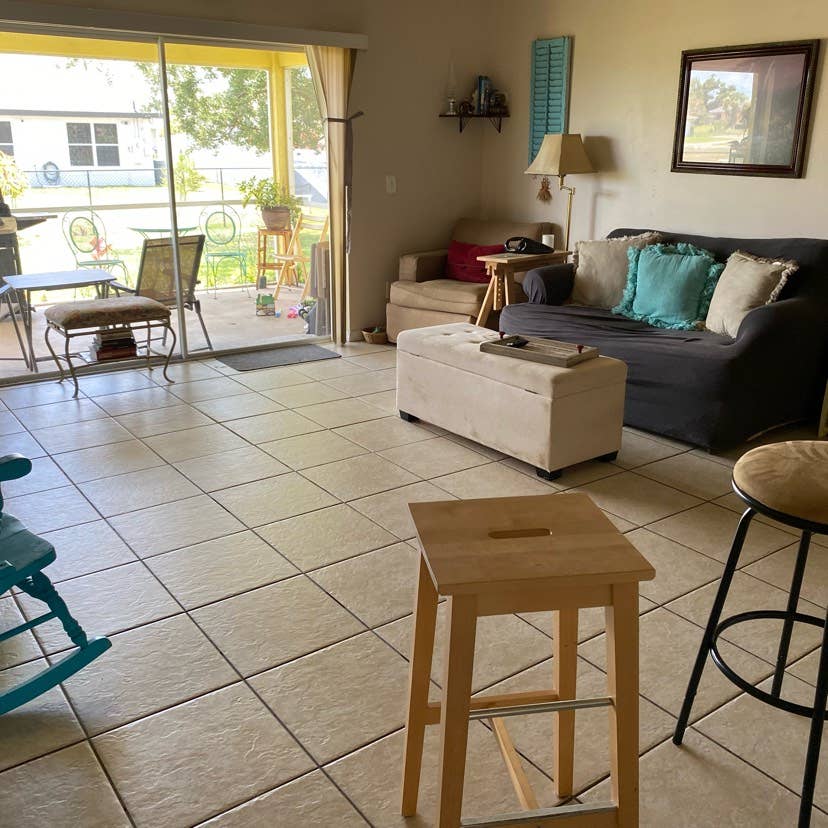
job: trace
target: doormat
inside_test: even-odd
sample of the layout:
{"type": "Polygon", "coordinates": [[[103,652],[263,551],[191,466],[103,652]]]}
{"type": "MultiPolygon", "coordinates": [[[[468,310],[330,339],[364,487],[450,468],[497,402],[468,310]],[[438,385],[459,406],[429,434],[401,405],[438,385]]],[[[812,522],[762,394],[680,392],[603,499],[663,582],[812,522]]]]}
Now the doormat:
{"type": "Polygon", "coordinates": [[[322,360],[340,358],[341,354],[314,344],[305,344],[229,355],[218,357],[219,361],[232,368],[242,372],[272,367],[289,365],[322,360]]]}

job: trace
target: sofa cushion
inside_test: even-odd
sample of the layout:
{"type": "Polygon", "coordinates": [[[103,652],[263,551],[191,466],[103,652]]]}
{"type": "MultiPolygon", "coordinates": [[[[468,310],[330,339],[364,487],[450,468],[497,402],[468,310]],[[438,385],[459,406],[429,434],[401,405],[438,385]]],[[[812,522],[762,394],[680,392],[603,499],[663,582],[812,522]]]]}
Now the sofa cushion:
{"type": "Polygon", "coordinates": [[[628,265],[627,251],[631,247],[642,248],[661,240],[657,233],[646,233],[638,236],[579,242],[576,247],[577,257],[577,265],[572,295],[573,304],[609,309],[620,303],[627,281],[628,265]]]}
{"type": "Polygon", "coordinates": [[[750,310],[778,299],[789,278],[798,268],[798,263],[790,260],[775,260],[757,257],[742,251],[735,251],[729,258],[716,286],[705,323],[708,330],[736,338],[742,321],[750,310]]]}
{"type": "Polygon", "coordinates": [[[477,316],[488,286],[488,284],[458,281],[451,279],[436,279],[422,282],[398,281],[391,284],[389,301],[393,304],[413,308],[442,311],[473,316],[477,316]]]}
{"type": "Polygon", "coordinates": [[[629,271],[623,298],[612,312],[634,319],[644,321],[656,327],[684,330],[702,327],[716,283],[723,268],[710,253],[685,243],[674,245],[656,244],[641,250],[632,247],[628,249],[629,271]]]}
{"type": "Polygon", "coordinates": [[[450,244],[447,257],[446,278],[460,281],[482,283],[488,284],[490,280],[484,263],[477,260],[479,256],[490,255],[503,252],[503,244],[487,245],[469,244],[453,240],[450,244]]]}

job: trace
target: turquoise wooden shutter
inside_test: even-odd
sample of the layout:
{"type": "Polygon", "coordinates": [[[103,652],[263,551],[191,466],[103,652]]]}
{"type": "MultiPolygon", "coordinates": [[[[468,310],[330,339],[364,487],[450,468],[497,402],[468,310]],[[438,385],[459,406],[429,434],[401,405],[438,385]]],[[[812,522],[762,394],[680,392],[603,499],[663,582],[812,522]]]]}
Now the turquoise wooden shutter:
{"type": "Polygon", "coordinates": [[[541,145],[544,135],[548,133],[565,133],[567,126],[569,74],[571,37],[559,37],[551,39],[535,40],[532,46],[532,59],[529,138],[529,164],[533,161],[541,145]]]}

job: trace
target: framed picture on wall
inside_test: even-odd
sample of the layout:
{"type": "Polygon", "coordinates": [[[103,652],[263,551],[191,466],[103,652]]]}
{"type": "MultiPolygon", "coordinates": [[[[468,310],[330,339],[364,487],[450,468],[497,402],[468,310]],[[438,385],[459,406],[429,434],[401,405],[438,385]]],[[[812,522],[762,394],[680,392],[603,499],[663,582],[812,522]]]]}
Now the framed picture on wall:
{"type": "Polygon", "coordinates": [[[682,53],[672,171],[757,176],[802,177],[819,45],[818,39],[757,45],[690,50],[682,53]]]}

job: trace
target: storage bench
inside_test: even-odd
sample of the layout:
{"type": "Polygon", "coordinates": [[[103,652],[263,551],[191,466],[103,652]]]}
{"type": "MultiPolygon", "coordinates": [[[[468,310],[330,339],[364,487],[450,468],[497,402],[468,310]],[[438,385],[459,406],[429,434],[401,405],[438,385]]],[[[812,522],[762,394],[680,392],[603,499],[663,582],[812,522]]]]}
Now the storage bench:
{"type": "Polygon", "coordinates": [[[621,447],[627,367],[623,361],[599,356],[568,369],[479,351],[481,342],[498,338],[498,333],[465,322],[401,331],[397,341],[397,407],[403,420],[421,419],[533,465],[544,479],[555,479],[564,467],[595,458],[612,461],[621,447]]]}

